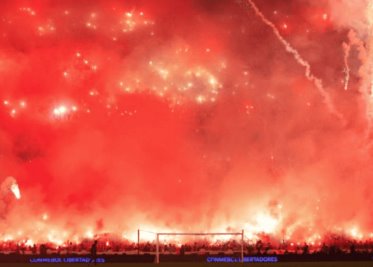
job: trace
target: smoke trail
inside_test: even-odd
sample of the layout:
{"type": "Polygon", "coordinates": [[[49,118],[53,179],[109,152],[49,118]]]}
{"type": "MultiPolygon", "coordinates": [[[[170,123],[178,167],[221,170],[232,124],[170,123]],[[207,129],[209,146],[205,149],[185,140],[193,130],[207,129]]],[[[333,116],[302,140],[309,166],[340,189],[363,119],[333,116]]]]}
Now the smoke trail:
{"type": "MultiPolygon", "coordinates": [[[[367,48],[365,43],[358,35],[356,31],[350,30],[348,34],[349,44],[342,44],[345,52],[345,66],[348,66],[346,59],[350,51],[351,47],[356,47],[358,53],[358,57],[362,65],[359,70],[359,75],[362,79],[362,83],[360,87],[360,92],[362,96],[365,107],[365,113],[367,124],[367,130],[365,136],[367,138],[369,138],[372,126],[373,113],[373,109],[372,72],[372,56],[369,52],[369,47],[367,48]]],[[[368,40],[368,44],[371,48],[373,44],[370,44],[371,40],[368,40]]],[[[346,72],[346,76],[345,83],[348,77],[346,72]]]]}
{"type": "Polygon", "coordinates": [[[372,37],[373,31],[373,4],[371,1],[369,4],[368,2],[367,14],[366,14],[368,21],[369,28],[368,29],[368,45],[367,43],[368,49],[368,55],[366,66],[366,70],[367,74],[366,76],[366,80],[363,85],[368,87],[363,91],[367,91],[366,97],[367,103],[368,108],[367,109],[369,125],[369,132],[371,131],[373,115],[373,52],[372,54],[373,46],[373,35],[372,37]]]}
{"type": "Polygon", "coordinates": [[[313,82],[316,87],[323,98],[330,112],[336,115],[339,119],[344,120],[342,114],[337,111],[334,106],[331,99],[329,94],[325,90],[323,86],[321,79],[317,78],[311,71],[311,67],[309,63],[304,59],[302,57],[296,49],[291,46],[289,42],[285,40],[285,39],[280,33],[274,24],[269,20],[263,14],[252,0],[248,0],[242,2],[246,7],[247,3],[248,3],[254,11],[257,16],[267,25],[270,27],[277,38],[284,46],[287,52],[293,55],[294,59],[302,66],[305,68],[305,76],[309,81],[313,82]]]}
{"type": "Polygon", "coordinates": [[[350,68],[348,62],[349,54],[350,56],[351,45],[346,43],[343,43],[342,46],[343,46],[344,56],[344,60],[345,70],[344,68],[345,75],[344,86],[344,90],[347,90],[348,88],[349,81],[350,77],[350,68]]]}
{"type": "Polygon", "coordinates": [[[362,79],[361,83],[360,90],[365,108],[365,114],[367,125],[366,138],[369,138],[372,129],[373,111],[373,56],[372,52],[373,46],[373,40],[372,36],[373,30],[373,5],[372,1],[365,0],[353,1],[337,1],[329,0],[331,16],[334,22],[334,23],[344,28],[349,28],[351,29],[348,34],[348,44],[344,44],[343,48],[345,53],[344,58],[346,70],[345,88],[349,78],[347,60],[351,48],[356,48],[358,55],[358,59],[361,63],[359,71],[359,75],[362,79]]]}

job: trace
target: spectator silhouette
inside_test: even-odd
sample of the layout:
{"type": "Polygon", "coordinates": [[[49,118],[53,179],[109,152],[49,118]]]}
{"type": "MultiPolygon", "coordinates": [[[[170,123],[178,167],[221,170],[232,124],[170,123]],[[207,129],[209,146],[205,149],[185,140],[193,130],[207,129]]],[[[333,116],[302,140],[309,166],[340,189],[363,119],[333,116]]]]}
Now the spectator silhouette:
{"type": "Polygon", "coordinates": [[[180,249],[180,255],[183,256],[185,255],[185,248],[183,244],[180,249]]]}
{"type": "Polygon", "coordinates": [[[91,253],[91,259],[89,263],[89,264],[93,262],[94,262],[95,266],[97,263],[97,240],[95,240],[91,247],[90,251],[91,253]]]}
{"type": "Polygon", "coordinates": [[[328,255],[329,250],[328,246],[324,243],[322,244],[321,253],[326,255],[327,253],[328,255]]]}
{"type": "Polygon", "coordinates": [[[304,243],[303,250],[303,255],[309,254],[309,247],[307,243],[304,243]]]}
{"type": "Polygon", "coordinates": [[[356,248],[354,243],[351,243],[350,248],[350,254],[355,254],[356,252],[356,248]]]}

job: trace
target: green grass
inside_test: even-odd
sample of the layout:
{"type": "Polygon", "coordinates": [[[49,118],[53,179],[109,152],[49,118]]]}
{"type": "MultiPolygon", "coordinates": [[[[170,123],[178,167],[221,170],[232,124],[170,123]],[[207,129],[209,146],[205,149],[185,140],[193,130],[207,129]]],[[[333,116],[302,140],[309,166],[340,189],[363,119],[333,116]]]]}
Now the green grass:
{"type": "MultiPolygon", "coordinates": [[[[288,262],[266,263],[204,263],[161,263],[157,265],[153,263],[113,263],[97,264],[96,266],[103,267],[157,267],[155,266],[164,267],[210,267],[232,267],[236,266],[238,267],[243,265],[245,266],[264,267],[268,266],[279,267],[296,267],[298,266],[313,267],[373,267],[373,261],[368,262],[288,262]]],[[[1,265],[12,267],[21,267],[32,266],[36,267],[43,266],[41,267],[56,266],[76,267],[89,266],[85,263],[75,263],[71,264],[63,263],[56,263],[58,264],[48,263],[4,263],[1,265]]],[[[90,266],[94,266],[96,265],[91,264],[90,266]]]]}

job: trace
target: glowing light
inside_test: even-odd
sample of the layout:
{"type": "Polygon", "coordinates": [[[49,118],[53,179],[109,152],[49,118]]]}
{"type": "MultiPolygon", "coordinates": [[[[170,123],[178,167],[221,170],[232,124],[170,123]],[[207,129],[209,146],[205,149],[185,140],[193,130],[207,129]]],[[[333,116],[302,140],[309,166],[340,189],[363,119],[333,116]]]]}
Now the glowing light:
{"type": "Polygon", "coordinates": [[[20,107],[25,108],[26,106],[26,102],[24,101],[20,101],[20,104],[19,102],[20,107]]]}
{"type": "Polygon", "coordinates": [[[91,239],[94,238],[94,234],[92,230],[87,230],[85,233],[85,235],[86,237],[91,239]]]}
{"type": "Polygon", "coordinates": [[[16,199],[20,199],[21,197],[21,195],[19,187],[17,183],[15,181],[11,186],[10,191],[11,189],[11,191],[14,195],[16,199]]]}
{"type": "Polygon", "coordinates": [[[275,233],[277,230],[278,225],[279,227],[279,220],[268,214],[264,213],[260,213],[255,216],[255,220],[254,223],[248,224],[246,225],[247,231],[245,231],[249,238],[255,238],[256,234],[262,233],[271,234],[275,233]]]}
{"type": "Polygon", "coordinates": [[[10,241],[14,240],[14,237],[12,235],[8,234],[4,236],[3,240],[6,241],[10,241]]]}
{"type": "Polygon", "coordinates": [[[26,247],[27,246],[31,246],[30,247],[34,245],[34,244],[33,240],[29,239],[25,242],[26,247]]]}
{"type": "Polygon", "coordinates": [[[278,225],[278,220],[268,215],[264,214],[259,214],[256,218],[256,220],[258,225],[258,229],[263,232],[266,233],[273,233],[278,225]]]}
{"type": "Polygon", "coordinates": [[[47,236],[49,242],[53,243],[54,244],[60,246],[64,243],[63,240],[58,237],[57,236],[55,232],[56,231],[50,231],[47,236]]]}
{"type": "Polygon", "coordinates": [[[210,84],[214,86],[217,85],[217,81],[215,77],[210,77],[209,82],[210,84]]]}
{"type": "Polygon", "coordinates": [[[357,227],[354,227],[349,230],[349,234],[354,238],[361,239],[363,238],[363,234],[359,231],[357,227]]]}
{"type": "Polygon", "coordinates": [[[10,114],[13,118],[17,113],[17,110],[16,109],[12,109],[10,112],[10,114]]]}
{"type": "Polygon", "coordinates": [[[59,106],[53,109],[53,114],[56,116],[62,116],[66,114],[67,110],[66,106],[62,105],[60,106],[59,106]]]}
{"type": "Polygon", "coordinates": [[[201,104],[205,102],[206,100],[204,96],[202,95],[198,95],[196,98],[197,103],[201,104]]]}
{"type": "Polygon", "coordinates": [[[134,12],[125,12],[122,21],[121,19],[122,31],[123,33],[127,33],[132,32],[137,28],[142,25],[146,25],[145,26],[154,24],[154,22],[148,19],[144,18],[144,13],[142,12],[137,13],[133,11],[134,12]]]}

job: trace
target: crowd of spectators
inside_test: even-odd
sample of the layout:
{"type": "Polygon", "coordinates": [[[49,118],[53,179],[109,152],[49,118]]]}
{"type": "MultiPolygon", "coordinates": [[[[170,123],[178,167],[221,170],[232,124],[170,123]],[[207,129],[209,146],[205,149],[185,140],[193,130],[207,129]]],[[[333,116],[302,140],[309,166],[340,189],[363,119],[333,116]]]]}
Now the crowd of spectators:
{"type": "MultiPolygon", "coordinates": [[[[244,241],[244,253],[248,255],[265,255],[298,254],[314,254],[319,253],[327,255],[330,254],[350,254],[373,253],[373,240],[360,241],[345,239],[336,239],[331,242],[292,242],[279,242],[275,244],[261,240],[254,242],[244,241]]],[[[87,239],[78,243],[69,241],[61,245],[57,245],[52,243],[32,244],[27,244],[27,242],[6,241],[0,242],[0,254],[8,254],[12,253],[30,255],[39,255],[58,254],[62,255],[75,254],[89,254],[92,244],[95,240],[87,239]]],[[[212,242],[205,239],[181,243],[177,242],[160,242],[158,251],[162,254],[177,254],[181,255],[194,254],[222,254],[229,255],[241,252],[241,242],[238,240],[218,241],[212,242]]],[[[139,244],[125,240],[103,240],[98,237],[97,254],[156,254],[156,245],[155,241],[149,242],[140,242],[139,244]]]]}

